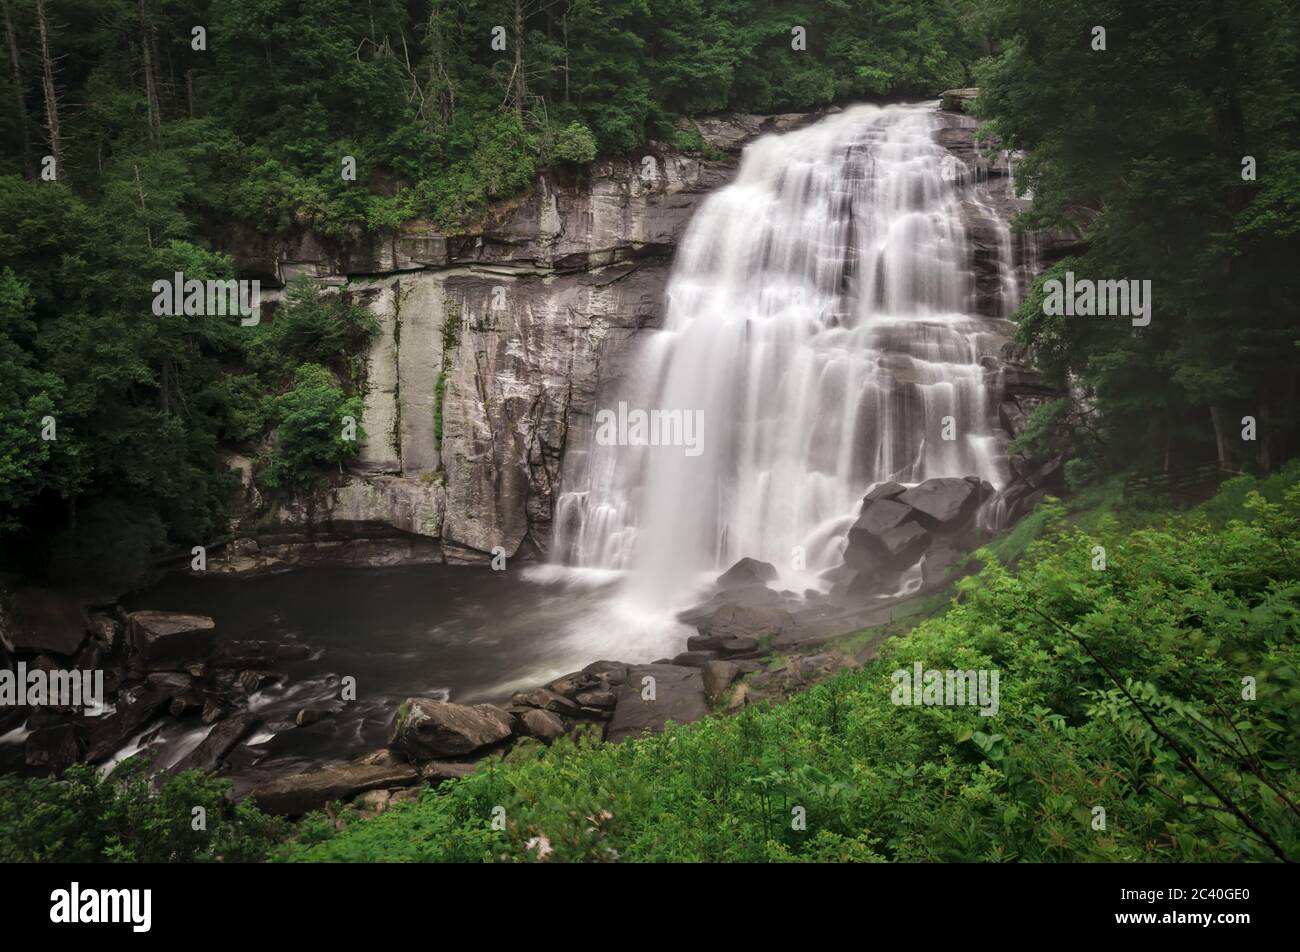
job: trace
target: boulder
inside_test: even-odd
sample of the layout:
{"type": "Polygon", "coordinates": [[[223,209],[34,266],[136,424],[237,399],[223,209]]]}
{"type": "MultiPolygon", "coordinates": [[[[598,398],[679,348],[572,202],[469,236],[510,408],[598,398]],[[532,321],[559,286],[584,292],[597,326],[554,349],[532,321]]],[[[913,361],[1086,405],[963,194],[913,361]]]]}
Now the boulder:
{"type": "Polygon", "coordinates": [[[972,515],[982,500],[983,494],[979,483],[960,478],[936,478],[927,480],[899,496],[897,501],[911,507],[916,513],[915,519],[925,528],[935,531],[955,531],[972,515]]]}
{"type": "Polygon", "coordinates": [[[717,587],[721,590],[762,586],[778,577],[778,572],[774,565],[746,557],[741,559],[717,579],[717,587]]]}
{"type": "MultiPolygon", "coordinates": [[[[760,641],[765,638],[773,638],[798,628],[795,618],[787,611],[776,607],[724,605],[711,614],[698,628],[699,635],[709,640],[709,644],[720,648],[722,644],[735,638],[747,637],[760,641]]],[[[703,647],[699,650],[711,650],[703,647]]]]}
{"type": "Polygon", "coordinates": [[[132,649],[143,657],[151,668],[181,668],[207,657],[215,647],[217,631],[213,619],[206,616],[154,611],[139,611],[128,614],[128,632],[132,649]]]}
{"type": "Polygon", "coordinates": [[[576,695],[574,700],[585,708],[611,709],[615,706],[618,694],[612,687],[602,687],[581,692],[576,695]]]}
{"type": "Polygon", "coordinates": [[[901,568],[915,564],[930,544],[931,538],[928,532],[912,521],[890,529],[876,537],[874,541],[880,551],[885,557],[888,565],[901,568]]]}
{"type": "Polygon", "coordinates": [[[878,499],[871,502],[864,502],[862,512],[849,533],[850,545],[856,539],[863,536],[874,536],[898,526],[913,516],[911,507],[897,500],[889,499],[878,499]]]}
{"type": "Polygon", "coordinates": [[[200,744],[172,767],[172,771],[177,773],[194,768],[208,774],[215,771],[232,751],[262,723],[261,717],[253,714],[244,714],[216,723],[200,744]]]}
{"type": "Polygon", "coordinates": [[[702,670],[697,668],[663,664],[630,666],[627,682],[622,686],[612,720],[608,724],[606,737],[611,743],[641,736],[646,731],[658,734],[668,722],[687,723],[706,717],[710,710],[706,702],[702,670]],[[654,684],[652,698],[645,697],[650,684],[654,684]]]}
{"type": "Polygon", "coordinates": [[[188,692],[173,697],[168,706],[168,711],[173,717],[180,718],[201,713],[205,705],[205,698],[197,692],[188,692]]]}
{"type": "Polygon", "coordinates": [[[420,768],[420,777],[432,785],[436,786],[446,781],[460,779],[473,773],[477,768],[477,763],[444,762],[433,761],[423,764],[420,768]]]}
{"type": "Polygon", "coordinates": [[[170,697],[166,694],[146,686],[138,686],[120,694],[115,704],[113,713],[96,719],[91,730],[86,756],[87,761],[93,763],[109,757],[121,747],[129,737],[139,731],[168,704],[170,697]]]}
{"type": "Polygon", "coordinates": [[[548,711],[532,708],[517,715],[522,733],[526,736],[532,737],[545,743],[549,744],[565,734],[566,728],[562,718],[548,711]]]}
{"type": "Polygon", "coordinates": [[[749,653],[758,651],[760,646],[756,638],[747,636],[728,638],[722,642],[719,647],[723,654],[729,656],[749,653]]]}
{"type": "Polygon", "coordinates": [[[548,688],[537,688],[529,691],[515,693],[510,700],[513,705],[538,708],[555,713],[570,715],[576,715],[580,709],[579,704],[548,688]]]}
{"type": "Polygon", "coordinates": [[[716,658],[718,652],[711,650],[689,650],[675,656],[671,663],[675,665],[699,668],[703,668],[706,664],[716,658]]]}
{"type": "Polygon", "coordinates": [[[907,487],[900,483],[892,481],[887,481],[874,486],[864,497],[864,505],[880,500],[890,500],[894,499],[906,491],[907,487]]]}
{"type": "Polygon", "coordinates": [[[550,683],[547,689],[571,699],[580,691],[600,685],[602,681],[596,674],[585,671],[581,671],[565,676],[550,683]]]}
{"type": "Polygon", "coordinates": [[[306,727],[321,721],[333,714],[332,710],[328,708],[318,707],[307,707],[298,711],[295,717],[295,725],[298,727],[306,727]]]}
{"type": "Polygon", "coordinates": [[[512,717],[505,710],[489,704],[461,705],[423,697],[413,697],[403,702],[389,734],[389,746],[417,762],[451,756],[462,756],[497,744],[512,736],[512,717]]]}
{"type": "Polygon", "coordinates": [[[627,679],[628,665],[620,662],[606,661],[602,660],[594,662],[583,669],[584,673],[593,674],[607,684],[620,685],[627,679]]]}
{"type": "Polygon", "coordinates": [[[251,790],[250,795],[257,806],[265,812],[288,817],[296,817],[339,800],[345,800],[370,790],[415,784],[420,777],[415,768],[406,764],[383,766],[355,763],[282,777],[251,790]]]}
{"type": "Polygon", "coordinates": [[[730,661],[717,660],[710,662],[703,667],[703,678],[705,694],[710,704],[716,703],[740,674],[740,669],[738,665],[730,661]]]}
{"type": "Polygon", "coordinates": [[[146,690],[153,691],[165,697],[168,701],[179,696],[189,694],[193,687],[193,679],[185,672],[153,672],[146,677],[145,684],[146,690]]]}

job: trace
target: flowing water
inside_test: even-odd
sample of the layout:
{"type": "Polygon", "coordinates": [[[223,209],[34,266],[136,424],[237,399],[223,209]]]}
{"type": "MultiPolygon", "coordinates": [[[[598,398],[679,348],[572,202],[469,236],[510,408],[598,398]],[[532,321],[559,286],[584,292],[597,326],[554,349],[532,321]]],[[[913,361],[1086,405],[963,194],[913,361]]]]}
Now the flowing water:
{"type": "MultiPolygon", "coordinates": [[[[852,108],[799,131],[760,139],[747,148],[734,183],[712,195],[696,213],[673,267],[664,329],[646,335],[622,390],[602,395],[597,406],[698,413],[699,456],[671,446],[591,445],[569,451],[564,490],[557,501],[553,563],[507,574],[445,565],[376,570],[306,570],[258,579],[169,579],[128,606],[211,614],[226,639],[306,642],[312,656],[276,667],[289,681],[259,690],[249,701],[264,723],[230,765],[239,785],[301,769],[323,758],[357,755],[379,747],[397,704],[410,695],[495,701],[601,658],[646,662],[680,652],[690,631],[675,618],[719,572],[744,555],[774,563],[789,588],[826,587],[817,574],[836,565],[865,490],[879,480],[978,475],[1000,486],[1005,462],[983,358],[997,352],[1001,322],[977,315],[971,236],[962,220],[972,209],[986,221],[987,191],[932,137],[938,121],[931,104],[852,108]],[[295,712],[317,704],[337,713],[307,729],[293,727],[295,712]],[[338,704],[340,678],[357,678],[358,702],[338,704]]],[[[208,729],[163,718],[132,739],[118,758],[148,745],[162,767],[176,762],[203,739],[208,729]]],[[[997,224],[994,249],[1003,275],[994,310],[1007,314],[1017,298],[1009,231],[997,224]]]]}
{"type": "MultiPolygon", "coordinates": [[[[657,610],[745,555],[771,562],[792,589],[819,584],[816,573],[836,566],[865,490],[880,480],[916,483],[929,477],[977,475],[999,486],[1004,482],[1004,452],[983,358],[994,354],[1003,338],[1000,322],[977,316],[971,245],[962,211],[987,212],[987,192],[933,136],[939,121],[932,104],[851,108],[799,131],[760,139],[747,148],[734,183],[710,196],[694,217],[673,266],[664,328],[645,339],[622,391],[601,396],[597,408],[618,406],[695,414],[702,426],[698,456],[672,446],[629,446],[597,441],[571,457],[567,488],[557,500],[553,559],[564,565],[626,572],[620,595],[645,611],[657,610]]],[[[1008,314],[1017,296],[1009,230],[995,225],[1002,278],[996,310],[1008,314]]]]}

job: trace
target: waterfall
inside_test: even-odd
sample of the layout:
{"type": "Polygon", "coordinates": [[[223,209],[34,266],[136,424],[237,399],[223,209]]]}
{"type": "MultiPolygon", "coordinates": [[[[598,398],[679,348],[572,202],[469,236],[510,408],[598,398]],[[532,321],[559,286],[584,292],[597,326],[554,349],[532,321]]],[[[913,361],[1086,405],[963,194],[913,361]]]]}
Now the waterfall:
{"type": "MultiPolygon", "coordinates": [[[[933,104],[853,107],[795,132],[761,138],[747,147],[734,182],[710,196],[694,217],[673,264],[664,329],[646,334],[617,392],[600,395],[596,411],[673,411],[700,421],[698,456],[679,446],[651,445],[643,432],[602,440],[597,426],[588,447],[572,453],[555,513],[553,559],[569,566],[626,570],[628,589],[645,606],[660,604],[746,555],[777,565],[785,584],[816,584],[817,573],[836,565],[865,491],[881,480],[916,483],[929,477],[976,475],[1000,486],[1004,481],[1005,454],[986,365],[1004,339],[1005,323],[977,315],[972,249],[962,211],[979,213],[983,191],[962,162],[934,141],[937,117],[933,104]]],[[[996,241],[1004,278],[996,308],[1004,317],[1017,298],[1008,231],[1002,223],[996,241]]]]}

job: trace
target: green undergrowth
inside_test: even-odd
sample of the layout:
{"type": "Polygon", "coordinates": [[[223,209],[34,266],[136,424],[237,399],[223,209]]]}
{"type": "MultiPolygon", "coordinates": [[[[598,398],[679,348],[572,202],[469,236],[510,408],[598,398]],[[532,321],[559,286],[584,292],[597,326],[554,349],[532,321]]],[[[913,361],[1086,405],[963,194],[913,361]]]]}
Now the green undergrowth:
{"type": "Polygon", "coordinates": [[[322,819],[309,820],[277,856],[285,861],[567,861],[1219,861],[1300,858],[1299,775],[1300,488],[1294,468],[1262,482],[1234,479],[1210,504],[1176,515],[1117,503],[1113,488],[1095,509],[1052,502],[1033,517],[1039,524],[1009,567],[992,547],[981,551],[981,571],[960,581],[948,610],[883,643],[879,660],[830,679],[782,704],[762,705],[619,745],[558,743],[547,750],[530,746],[419,799],[337,830],[322,819]],[[997,672],[997,713],[986,717],[973,705],[895,705],[893,672],[925,669],[997,672]]]}

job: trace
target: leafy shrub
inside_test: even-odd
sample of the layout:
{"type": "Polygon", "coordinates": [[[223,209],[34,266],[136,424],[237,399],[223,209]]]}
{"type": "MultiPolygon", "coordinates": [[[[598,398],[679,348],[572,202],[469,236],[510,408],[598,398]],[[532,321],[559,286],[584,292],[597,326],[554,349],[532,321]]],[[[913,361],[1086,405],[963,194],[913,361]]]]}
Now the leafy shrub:
{"type": "Polygon", "coordinates": [[[353,458],[359,451],[359,442],[365,435],[359,424],[364,406],[360,398],[346,395],[328,370],[316,364],[305,364],[297,369],[293,390],[274,399],[276,426],[275,445],[259,477],[267,486],[306,489],[322,483],[321,469],[353,458]],[[344,416],[358,421],[354,439],[344,439],[344,416]]]}
{"type": "Polygon", "coordinates": [[[289,831],[285,821],[262,814],[248,800],[235,807],[226,797],[230,782],[189,771],[153,784],[148,775],[148,764],[138,757],[118,767],[107,779],[100,779],[95,768],[75,765],[58,780],[0,776],[0,862],[92,862],[115,861],[153,862],[258,861],[289,831]],[[193,829],[194,808],[204,809],[206,830],[193,829]]]}
{"type": "Polygon", "coordinates": [[[544,131],[543,156],[548,163],[584,163],[594,161],[598,152],[596,140],[588,127],[576,120],[564,126],[549,128],[544,131]]]}

